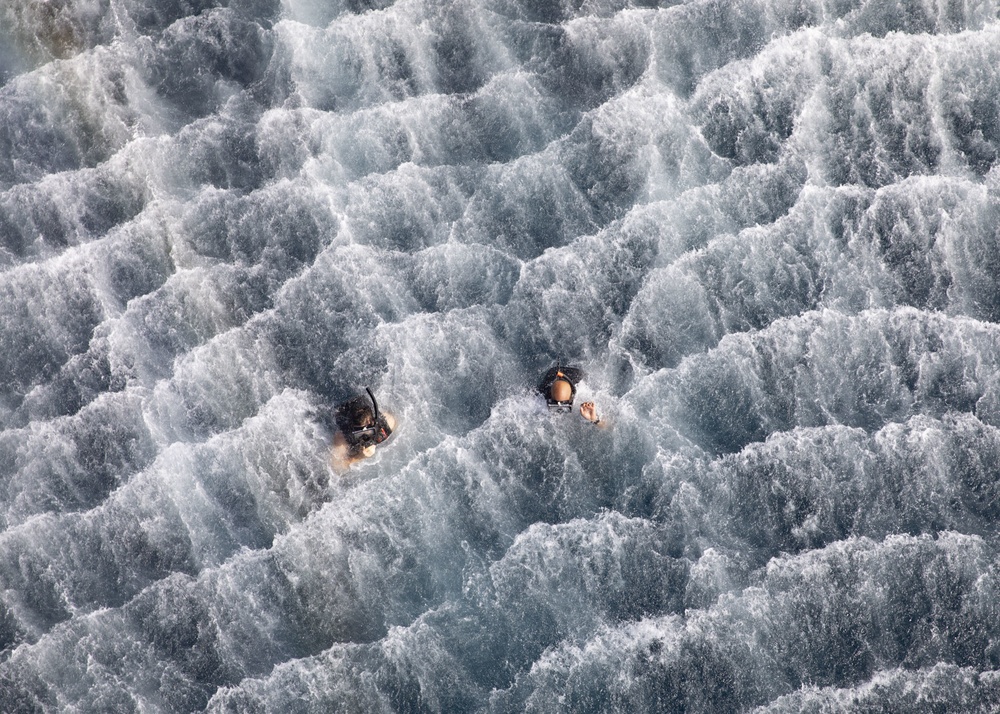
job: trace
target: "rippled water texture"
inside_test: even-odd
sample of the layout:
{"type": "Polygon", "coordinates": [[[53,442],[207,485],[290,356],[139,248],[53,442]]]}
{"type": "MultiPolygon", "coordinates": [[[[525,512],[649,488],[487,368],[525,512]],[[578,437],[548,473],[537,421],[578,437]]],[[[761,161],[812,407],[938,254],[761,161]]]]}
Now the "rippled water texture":
{"type": "Polygon", "coordinates": [[[1000,4],[993,0],[97,0],[7,0],[0,5],[0,712],[685,712],[996,711],[1000,704],[1000,4]],[[330,469],[331,407],[368,385],[400,422],[394,440],[344,476],[330,469]],[[555,360],[579,364],[610,430],[544,411],[531,388],[555,360]]]}

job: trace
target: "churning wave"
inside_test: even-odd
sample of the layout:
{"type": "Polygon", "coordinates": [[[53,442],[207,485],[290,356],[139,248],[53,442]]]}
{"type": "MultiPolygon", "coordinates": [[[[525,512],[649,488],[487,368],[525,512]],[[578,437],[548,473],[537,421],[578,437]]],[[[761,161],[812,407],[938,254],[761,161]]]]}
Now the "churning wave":
{"type": "Polygon", "coordinates": [[[990,711],[1000,706],[1000,118],[1000,4],[991,0],[956,2],[873,0],[10,0],[0,11],[0,710],[7,712],[597,712],[990,711]],[[394,441],[343,476],[330,469],[331,407],[368,385],[400,420],[394,441]],[[530,388],[555,360],[581,365],[610,430],[541,411],[530,388]]]}

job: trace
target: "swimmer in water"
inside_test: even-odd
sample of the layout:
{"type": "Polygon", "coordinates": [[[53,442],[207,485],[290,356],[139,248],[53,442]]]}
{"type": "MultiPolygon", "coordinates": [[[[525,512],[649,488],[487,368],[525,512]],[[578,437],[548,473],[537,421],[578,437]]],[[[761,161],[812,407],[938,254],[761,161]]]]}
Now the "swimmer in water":
{"type": "MultiPolygon", "coordinates": [[[[580,368],[570,367],[561,368],[558,364],[546,372],[537,388],[539,392],[546,400],[549,411],[566,412],[571,412],[576,394],[576,386],[583,378],[584,374],[580,368]]],[[[581,403],[579,411],[581,417],[598,426],[605,426],[606,422],[598,416],[594,402],[588,401],[581,403]]]]}
{"type": "Polygon", "coordinates": [[[346,471],[353,463],[375,455],[376,446],[386,441],[392,433],[397,423],[391,414],[380,412],[377,402],[371,390],[366,387],[368,397],[360,396],[355,397],[337,407],[336,416],[337,431],[334,436],[331,462],[335,470],[339,472],[346,471]]]}

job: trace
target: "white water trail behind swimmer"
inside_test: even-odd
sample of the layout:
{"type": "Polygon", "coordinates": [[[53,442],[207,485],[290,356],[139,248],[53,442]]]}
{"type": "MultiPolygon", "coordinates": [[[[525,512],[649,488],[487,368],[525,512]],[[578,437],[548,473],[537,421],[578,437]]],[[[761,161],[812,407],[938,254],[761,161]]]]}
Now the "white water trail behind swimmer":
{"type": "Polygon", "coordinates": [[[521,2],[514,0],[55,2],[12,1],[0,8],[0,704],[2,712],[377,711],[504,712],[795,711],[815,706],[988,711],[1000,707],[997,524],[1000,513],[1000,168],[1000,5],[985,0],[966,4],[760,0],[521,2]],[[390,440],[342,475],[330,468],[334,407],[368,387],[397,422],[390,440]],[[535,385],[556,362],[586,371],[572,415],[549,412],[535,385]],[[579,403],[592,398],[606,430],[579,419],[579,403]]]}

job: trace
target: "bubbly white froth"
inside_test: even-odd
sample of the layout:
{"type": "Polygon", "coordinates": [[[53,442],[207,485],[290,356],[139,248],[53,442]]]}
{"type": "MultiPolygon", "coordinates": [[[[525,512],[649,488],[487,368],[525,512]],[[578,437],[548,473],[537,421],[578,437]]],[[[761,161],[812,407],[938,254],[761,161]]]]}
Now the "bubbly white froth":
{"type": "Polygon", "coordinates": [[[1000,706],[997,524],[1000,464],[1000,5],[990,0],[960,3],[865,0],[550,0],[280,0],[12,0],[0,10],[0,711],[325,711],[556,712],[877,710],[991,710],[1000,706]],[[332,407],[368,387],[399,421],[391,441],[341,475],[331,467],[332,407]],[[607,430],[543,409],[533,387],[556,360],[582,366],[607,430]]]}

